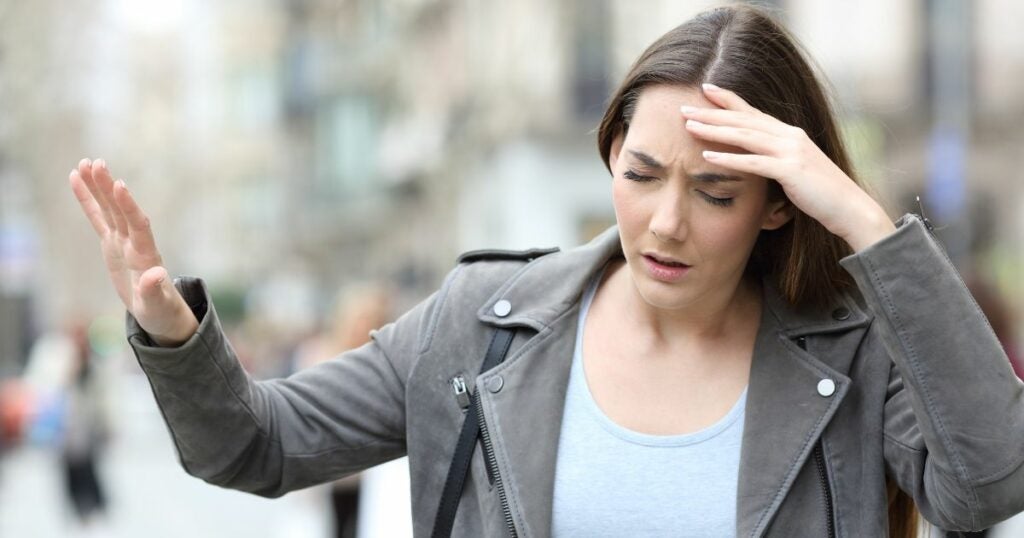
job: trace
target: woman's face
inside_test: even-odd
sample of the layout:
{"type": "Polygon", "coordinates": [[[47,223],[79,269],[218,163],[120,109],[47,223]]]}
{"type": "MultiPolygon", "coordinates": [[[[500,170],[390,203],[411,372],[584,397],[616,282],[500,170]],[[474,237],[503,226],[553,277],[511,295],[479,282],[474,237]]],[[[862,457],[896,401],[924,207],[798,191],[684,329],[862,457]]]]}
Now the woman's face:
{"type": "Polygon", "coordinates": [[[768,183],[766,179],[711,164],[702,158],[702,150],[748,153],[738,148],[693,138],[685,129],[679,106],[714,107],[697,88],[657,85],[642,90],[627,134],[613,144],[609,162],[613,173],[613,202],[626,261],[636,289],[645,301],[654,307],[675,310],[693,305],[714,304],[729,300],[738,285],[760,230],[778,228],[790,220],[790,206],[783,200],[768,202],[768,183]]]}

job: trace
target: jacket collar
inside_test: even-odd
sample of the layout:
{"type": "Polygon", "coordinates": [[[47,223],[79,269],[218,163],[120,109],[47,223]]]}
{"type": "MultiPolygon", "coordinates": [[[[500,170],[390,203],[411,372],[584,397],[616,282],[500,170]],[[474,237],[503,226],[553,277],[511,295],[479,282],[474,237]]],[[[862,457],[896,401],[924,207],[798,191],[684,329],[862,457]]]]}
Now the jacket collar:
{"type": "MultiPolygon", "coordinates": [[[[540,257],[525,266],[495,292],[476,312],[480,320],[493,326],[507,327],[524,326],[539,331],[546,327],[577,302],[588,282],[610,259],[623,256],[617,226],[612,226],[585,245],[565,252],[540,257]],[[502,300],[509,301],[511,309],[506,316],[497,316],[494,311],[494,305],[502,300]]],[[[793,338],[812,334],[836,332],[866,325],[870,318],[853,299],[843,296],[833,305],[797,309],[787,303],[771,279],[764,278],[762,282],[764,293],[764,310],[770,312],[778,324],[778,329],[793,338]]]]}
{"type": "Polygon", "coordinates": [[[621,244],[616,226],[612,226],[585,245],[566,251],[540,257],[525,266],[496,291],[478,310],[478,318],[488,324],[501,327],[526,326],[538,331],[547,327],[562,314],[576,303],[590,279],[609,260],[622,254],[621,244]],[[512,310],[505,316],[495,315],[494,305],[503,300],[510,301],[512,310]]]}
{"type": "MultiPolygon", "coordinates": [[[[499,472],[505,478],[517,525],[530,535],[549,536],[559,430],[574,341],[579,299],[589,279],[612,257],[623,255],[617,228],[611,227],[585,246],[533,260],[500,287],[477,311],[480,320],[496,327],[529,327],[537,332],[503,363],[475,380],[480,387],[489,376],[503,376],[506,389],[495,395],[481,390],[482,409],[493,435],[499,472]],[[503,317],[495,314],[494,305],[505,299],[512,307],[503,317]]],[[[755,343],[746,408],[737,499],[737,536],[762,536],[821,435],[850,388],[849,365],[871,318],[852,299],[845,297],[829,307],[798,309],[789,306],[769,280],[764,281],[761,321],[755,343]],[[825,397],[816,389],[822,379],[833,380],[835,392],[825,397]],[[806,350],[796,343],[805,336],[806,350]]]]}

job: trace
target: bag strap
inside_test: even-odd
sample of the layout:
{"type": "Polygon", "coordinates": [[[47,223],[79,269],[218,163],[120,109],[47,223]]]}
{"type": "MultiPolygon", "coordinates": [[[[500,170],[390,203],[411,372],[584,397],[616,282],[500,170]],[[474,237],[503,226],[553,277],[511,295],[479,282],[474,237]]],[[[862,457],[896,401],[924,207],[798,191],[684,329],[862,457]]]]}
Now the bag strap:
{"type": "MultiPolygon", "coordinates": [[[[479,416],[480,410],[479,396],[474,394],[470,401],[444,486],[432,533],[432,538],[446,538],[451,536],[456,513],[480,430],[479,416]]],[[[515,329],[496,328],[485,355],[480,374],[484,373],[502,362],[505,358],[515,333],[515,329]]]]}

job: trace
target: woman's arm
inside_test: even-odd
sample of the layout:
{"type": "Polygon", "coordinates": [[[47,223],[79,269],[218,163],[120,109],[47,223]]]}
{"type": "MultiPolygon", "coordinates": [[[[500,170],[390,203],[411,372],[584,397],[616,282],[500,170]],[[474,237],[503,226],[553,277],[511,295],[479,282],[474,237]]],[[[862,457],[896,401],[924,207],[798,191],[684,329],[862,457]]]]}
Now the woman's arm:
{"type": "Polygon", "coordinates": [[[986,528],[1024,510],[1024,384],[1015,376],[1002,347],[950,261],[919,218],[909,214],[899,221],[897,231],[862,251],[842,259],[841,264],[853,276],[875,318],[871,330],[894,361],[885,409],[884,451],[888,472],[914,499],[926,519],[948,530],[976,530],[986,528]]]}
{"type": "Polygon", "coordinates": [[[181,347],[155,347],[133,317],[128,315],[129,342],[149,380],[186,472],[211,483],[270,497],[347,475],[405,454],[405,381],[419,350],[419,339],[434,309],[436,293],[393,323],[373,333],[370,343],[283,379],[258,382],[247,376],[221,329],[217,314],[201,279],[183,278],[175,283],[200,320],[198,331],[181,347]]]}
{"type": "Polygon", "coordinates": [[[405,453],[405,378],[419,352],[419,336],[435,305],[433,297],[373,335],[371,343],[281,381],[254,382],[243,370],[223,332],[202,280],[184,279],[172,284],[164,267],[146,216],[121,181],[114,181],[104,161],[83,159],[70,174],[70,186],[97,235],[112,283],[127,310],[129,341],[147,375],[186,471],[212,483],[274,497],[288,491],[332,479],[399,456],[405,453]]]}

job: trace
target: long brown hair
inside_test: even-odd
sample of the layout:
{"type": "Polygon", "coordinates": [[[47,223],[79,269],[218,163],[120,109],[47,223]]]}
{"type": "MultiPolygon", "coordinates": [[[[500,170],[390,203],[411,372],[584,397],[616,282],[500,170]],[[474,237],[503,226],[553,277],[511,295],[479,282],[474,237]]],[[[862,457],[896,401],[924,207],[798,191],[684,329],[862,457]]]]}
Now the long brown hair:
{"type": "MultiPolygon", "coordinates": [[[[695,88],[705,81],[733,91],[754,107],[786,123],[803,129],[811,140],[859,186],[864,186],[855,173],[837,126],[827,93],[798,42],[772,15],[761,9],[747,5],[736,5],[709,10],[671,30],[657,40],[637,59],[612,97],[598,130],[598,148],[610,172],[610,155],[615,139],[626,134],[641,91],[648,86],[664,84],[695,88]]],[[[815,220],[794,206],[794,219],[777,230],[761,232],[748,263],[748,270],[771,277],[790,304],[827,304],[841,291],[852,286],[852,280],[837,262],[852,251],[845,241],[831,233],[815,220]]],[[[917,513],[911,498],[887,479],[890,536],[910,538],[916,535],[917,513]]],[[[781,187],[772,181],[771,196],[784,197],[781,187]]]]}

